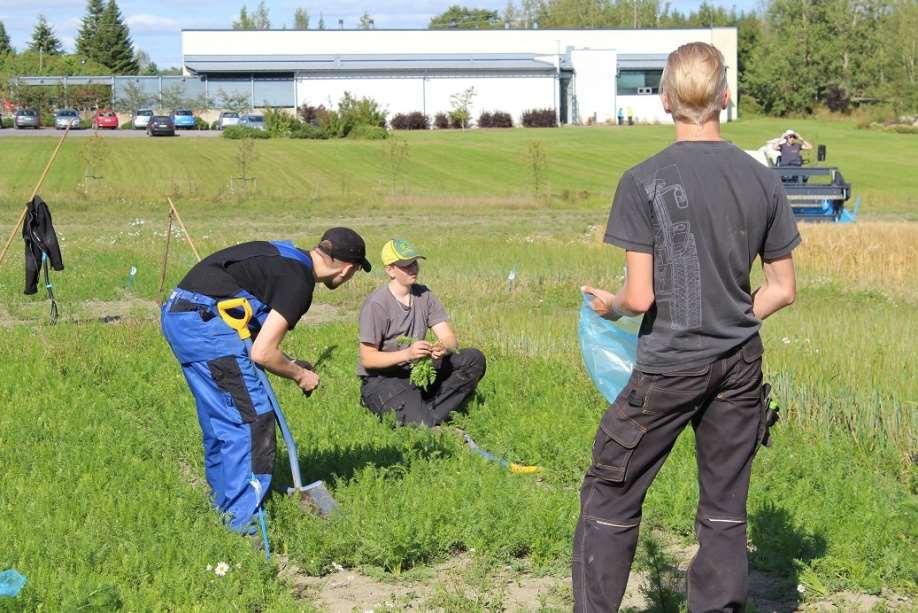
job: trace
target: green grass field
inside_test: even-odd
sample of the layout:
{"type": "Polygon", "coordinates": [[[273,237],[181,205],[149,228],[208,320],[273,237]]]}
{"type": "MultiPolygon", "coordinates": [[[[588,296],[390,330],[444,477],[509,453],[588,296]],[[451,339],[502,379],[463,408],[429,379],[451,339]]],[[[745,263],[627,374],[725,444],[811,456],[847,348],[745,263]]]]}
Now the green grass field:
{"type": "MultiPolygon", "coordinates": [[[[479,395],[456,421],[483,446],[513,460],[543,465],[543,477],[512,475],[468,452],[453,430],[397,429],[372,417],[358,402],[356,314],[363,297],[384,279],[378,268],[337,291],[317,290],[310,322],[303,322],[285,343],[289,353],[311,360],[326,352],[320,392],[305,400],[289,382],[274,382],[298,442],[305,479],[326,479],[343,511],[329,522],[305,515],[277,491],[268,504],[272,547],[310,574],[325,574],[339,564],[388,577],[416,572],[464,553],[487,571],[509,565],[556,577],[567,573],[580,482],[604,403],[582,368],[576,336],[580,284],[619,287],[624,256],[599,241],[620,172],[668,143],[670,127],[406,133],[408,158],[399,162],[388,142],[258,141],[257,190],[247,199],[228,192],[239,144],[221,139],[112,140],[89,191],[83,188],[82,140],[68,139],[42,193],[52,208],[68,269],[53,276],[63,321],[48,327],[46,301],[21,295],[21,244],[17,241],[0,270],[0,328],[5,336],[0,363],[0,513],[0,571],[14,566],[30,580],[17,600],[0,598],[0,610],[309,610],[317,603],[293,590],[249,543],[223,530],[207,499],[196,416],[184,379],[160,334],[155,308],[166,225],[165,195],[172,195],[202,254],[242,240],[288,238],[309,247],[329,225],[351,225],[367,237],[372,255],[393,235],[412,239],[429,255],[420,275],[446,303],[463,344],[482,348],[490,362],[479,395]],[[543,190],[537,192],[526,152],[531,141],[540,141],[548,157],[543,190]],[[206,569],[222,560],[231,566],[223,578],[206,569]],[[131,289],[126,280],[132,264],[140,270],[131,289]],[[519,277],[511,288],[506,277],[513,268],[519,277]]],[[[803,228],[797,304],[765,322],[766,373],[788,415],[774,432],[775,445],[757,456],[749,507],[752,566],[785,584],[804,603],[845,591],[915,596],[918,474],[915,469],[918,341],[917,246],[918,174],[914,172],[918,143],[914,136],[856,130],[849,124],[793,121],[808,140],[829,145],[829,162],[839,165],[862,197],[865,222],[852,227],[803,228]]],[[[697,491],[691,432],[682,437],[647,498],[644,525],[676,542],[690,543],[697,491]]],[[[0,148],[0,221],[4,239],[55,143],[49,139],[4,139],[0,148]]],[[[727,126],[727,137],[750,150],[786,127],[782,121],[756,120],[727,126]]],[[[195,259],[174,230],[166,286],[172,288],[195,259]]],[[[472,600],[442,594],[426,605],[451,610],[500,609],[499,599],[472,600]]],[[[289,484],[289,471],[280,452],[275,483],[289,484]]]]}

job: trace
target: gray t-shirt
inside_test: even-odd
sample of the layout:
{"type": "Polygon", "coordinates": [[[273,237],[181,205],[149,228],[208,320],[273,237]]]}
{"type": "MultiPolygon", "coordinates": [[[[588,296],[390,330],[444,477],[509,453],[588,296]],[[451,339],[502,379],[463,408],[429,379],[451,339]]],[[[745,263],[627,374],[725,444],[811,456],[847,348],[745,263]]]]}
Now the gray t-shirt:
{"type": "Polygon", "coordinates": [[[801,154],[802,144],[798,142],[793,144],[785,142],[779,146],[780,160],[780,166],[802,166],[802,159],[801,154]]]}
{"type": "Polygon", "coordinates": [[[749,273],[757,255],[769,261],[789,254],[801,241],[793,215],[778,175],[727,141],[679,141],[625,173],[619,181],[604,240],[627,250],[653,254],[655,302],[643,318],[639,336],[636,368],[647,373],[663,373],[703,367],[746,342],[758,332],[761,322],[753,315],[749,273]]]}
{"type": "MultiPolygon", "coordinates": [[[[359,342],[369,344],[384,352],[396,351],[406,346],[398,344],[397,340],[401,335],[423,341],[429,328],[449,319],[446,311],[441,303],[425,285],[415,284],[411,287],[409,307],[397,300],[386,284],[376,289],[366,298],[361,308],[359,318],[359,342]]],[[[408,364],[395,366],[388,369],[367,371],[358,361],[357,372],[358,376],[367,376],[371,374],[389,374],[409,370],[408,364]]]]}

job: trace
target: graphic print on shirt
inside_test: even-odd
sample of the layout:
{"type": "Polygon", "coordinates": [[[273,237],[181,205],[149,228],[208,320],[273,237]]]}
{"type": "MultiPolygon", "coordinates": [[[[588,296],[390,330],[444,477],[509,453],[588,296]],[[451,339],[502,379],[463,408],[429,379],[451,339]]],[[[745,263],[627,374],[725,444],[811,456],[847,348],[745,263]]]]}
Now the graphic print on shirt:
{"type": "Polygon", "coordinates": [[[688,200],[680,172],[675,164],[656,170],[651,180],[642,182],[648,197],[652,202],[655,230],[654,253],[654,285],[658,316],[669,320],[672,330],[691,330],[702,326],[702,313],[700,264],[694,235],[691,230],[688,200]]]}

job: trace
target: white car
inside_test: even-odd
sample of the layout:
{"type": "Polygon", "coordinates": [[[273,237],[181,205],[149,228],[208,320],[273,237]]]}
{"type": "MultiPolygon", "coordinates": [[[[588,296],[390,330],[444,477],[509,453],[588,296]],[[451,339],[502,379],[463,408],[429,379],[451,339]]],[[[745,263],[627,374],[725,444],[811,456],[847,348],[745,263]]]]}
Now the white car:
{"type": "Polygon", "coordinates": [[[222,130],[227,127],[239,124],[240,116],[238,112],[230,111],[221,112],[216,124],[216,130],[222,130]]]}
{"type": "Polygon", "coordinates": [[[135,129],[146,129],[150,120],[154,115],[154,111],[151,109],[139,109],[134,114],[132,120],[132,127],[135,129]]]}

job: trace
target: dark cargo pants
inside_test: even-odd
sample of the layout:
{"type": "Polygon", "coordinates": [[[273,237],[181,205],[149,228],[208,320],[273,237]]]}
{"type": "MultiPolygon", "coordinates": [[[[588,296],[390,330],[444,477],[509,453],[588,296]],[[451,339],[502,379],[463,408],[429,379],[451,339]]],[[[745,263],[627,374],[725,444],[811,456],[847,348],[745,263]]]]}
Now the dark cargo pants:
{"type": "Polygon", "coordinates": [[[411,383],[406,372],[401,376],[369,376],[364,378],[361,390],[362,404],[378,415],[394,410],[398,424],[423,424],[429,426],[437,425],[447,420],[451,412],[461,407],[474,391],[486,372],[486,359],[480,350],[473,348],[463,348],[460,352],[444,356],[437,367],[437,378],[429,389],[423,392],[411,383]]]}
{"type": "Polygon", "coordinates": [[[700,497],[694,526],[700,547],[688,570],[688,609],[694,613],[743,610],[747,592],[746,505],[752,461],[765,430],[761,366],[763,348],[757,335],[737,351],[706,366],[680,372],[648,374],[635,371],[624,389],[602,418],[592,449],[592,463],[586,474],[581,491],[581,513],[574,536],[572,574],[576,612],[618,611],[625,589],[636,548],[643,501],[649,487],[684,427],[691,423],[695,431],[700,497]]]}

